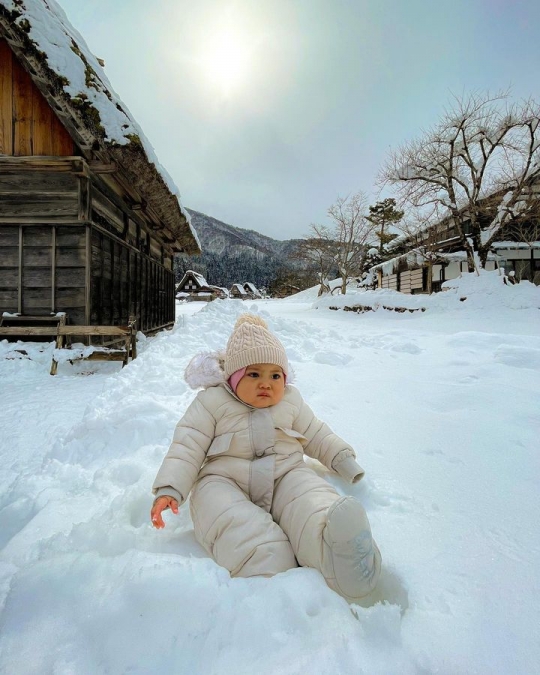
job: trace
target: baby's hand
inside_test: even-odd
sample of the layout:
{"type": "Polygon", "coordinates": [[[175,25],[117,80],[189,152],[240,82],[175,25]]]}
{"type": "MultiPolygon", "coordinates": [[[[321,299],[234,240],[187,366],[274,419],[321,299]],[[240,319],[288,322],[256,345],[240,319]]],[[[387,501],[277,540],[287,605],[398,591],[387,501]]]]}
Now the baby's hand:
{"type": "Polygon", "coordinates": [[[174,514],[178,514],[178,504],[177,500],[169,496],[160,496],[155,502],[151,510],[151,522],[156,529],[161,529],[165,527],[165,523],[162,518],[162,512],[167,509],[170,508],[174,514]]]}

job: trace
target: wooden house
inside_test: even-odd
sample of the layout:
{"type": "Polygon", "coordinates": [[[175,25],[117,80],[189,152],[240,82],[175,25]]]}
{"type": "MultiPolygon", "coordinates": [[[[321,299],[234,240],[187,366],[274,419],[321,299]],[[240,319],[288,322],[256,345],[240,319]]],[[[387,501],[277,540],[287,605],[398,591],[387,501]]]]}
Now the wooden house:
{"type": "Polygon", "coordinates": [[[229,293],[231,298],[236,299],[245,300],[249,299],[249,296],[243,285],[239,283],[236,283],[232,285],[229,293]]]}
{"type": "Polygon", "coordinates": [[[176,298],[191,301],[195,300],[204,301],[211,301],[218,297],[225,297],[221,288],[209,284],[203,275],[192,270],[187,270],[183,277],[176,287],[176,298]]]}
{"type": "Polygon", "coordinates": [[[57,4],[39,0],[0,0],[0,314],[13,321],[13,314],[25,318],[65,314],[68,325],[126,325],[131,317],[137,320],[137,329],[150,333],[173,324],[175,316],[175,292],[173,261],[175,252],[198,253],[201,247],[173,182],[160,165],[142,131],[111,88],[103,69],[57,4]]]}
{"type": "Polygon", "coordinates": [[[262,294],[260,292],[253,283],[249,282],[246,282],[243,286],[250,299],[258,299],[262,298],[262,294]]]}
{"type": "MultiPolygon", "coordinates": [[[[428,293],[440,291],[443,283],[468,272],[467,256],[461,245],[460,240],[451,219],[443,219],[439,223],[422,228],[415,234],[396,238],[389,244],[389,250],[394,254],[392,258],[371,268],[371,278],[377,278],[377,288],[394,290],[408,294],[428,293]]],[[[512,272],[516,279],[527,279],[540,286],[540,241],[532,241],[539,225],[531,223],[529,229],[532,234],[529,241],[520,241],[510,227],[505,235],[505,240],[493,243],[485,265],[486,271],[504,268],[506,274],[512,272]]],[[[525,230],[522,227],[521,236],[525,230]]]]}

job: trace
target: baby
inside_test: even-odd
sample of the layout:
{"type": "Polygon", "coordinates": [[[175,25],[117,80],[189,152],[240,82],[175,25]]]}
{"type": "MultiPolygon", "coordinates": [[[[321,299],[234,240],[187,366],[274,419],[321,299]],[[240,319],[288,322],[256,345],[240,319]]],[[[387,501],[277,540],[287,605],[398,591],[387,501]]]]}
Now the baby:
{"type": "Polygon", "coordinates": [[[186,369],[186,381],[193,388],[203,387],[176,427],[172,443],[154,482],[153,492],[156,496],[151,513],[153,527],[164,528],[162,512],[169,507],[175,514],[191,492],[190,508],[196,539],[217,563],[228,569],[232,577],[271,576],[299,565],[319,569],[329,586],[348,600],[354,602],[372,591],[380,576],[381,555],[372,537],[365,510],[355,498],[339,496],[333,487],[304,463],[304,453],[320,462],[350,482],[360,481],[365,471],[356,463],[354,451],[325,424],[316,418],[295,387],[288,384],[289,366],[284,347],[260,317],[246,313],[238,319],[224,354],[205,353],[195,356],[186,369]]]}

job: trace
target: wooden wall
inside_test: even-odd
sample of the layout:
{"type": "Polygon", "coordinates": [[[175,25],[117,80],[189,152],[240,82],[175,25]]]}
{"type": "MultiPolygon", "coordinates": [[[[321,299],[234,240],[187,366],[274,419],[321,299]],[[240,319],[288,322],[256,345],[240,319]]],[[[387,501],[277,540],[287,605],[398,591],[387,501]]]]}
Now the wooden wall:
{"type": "Polygon", "coordinates": [[[17,312],[25,314],[42,316],[61,311],[68,313],[71,323],[85,324],[85,280],[86,236],[84,227],[44,225],[0,225],[0,311],[17,312]]]}
{"type": "Polygon", "coordinates": [[[15,156],[69,156],[74,154],[74,142],[49,105],[15,57],[7,43],[0,38],[0,154],[15,156]]]}
{"type": "Polygon", "coordinates": [[[100,230],[93,227],[91,241],[91,253],[90,320],[91,324],[118,325],[126,324],[130,317],[138,317],[138,330],[151,331],[174,322],[175,315],[174,298],[174,273],[166,268],[158,261],[153,259],[100,230]]]}

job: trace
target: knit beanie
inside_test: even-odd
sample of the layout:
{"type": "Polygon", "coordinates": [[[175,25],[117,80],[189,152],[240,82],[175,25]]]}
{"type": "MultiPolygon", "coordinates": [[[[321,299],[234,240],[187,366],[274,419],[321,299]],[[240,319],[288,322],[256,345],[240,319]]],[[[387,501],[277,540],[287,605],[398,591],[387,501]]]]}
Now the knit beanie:
{"type": "Polygon", "coordinates": [[[261,363],[267,363],[280,366],[286,377],[289,369],[287,357],[283,346],[277,337],[269,331],[266,323],[261,317],[251,314],[243,314],[238,319],[227,344],[224,363],[224,372],[227,379],[235,372],[250,365],[261,363]]]}

